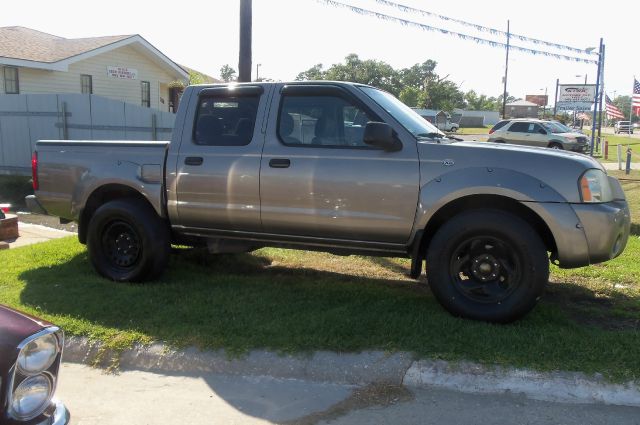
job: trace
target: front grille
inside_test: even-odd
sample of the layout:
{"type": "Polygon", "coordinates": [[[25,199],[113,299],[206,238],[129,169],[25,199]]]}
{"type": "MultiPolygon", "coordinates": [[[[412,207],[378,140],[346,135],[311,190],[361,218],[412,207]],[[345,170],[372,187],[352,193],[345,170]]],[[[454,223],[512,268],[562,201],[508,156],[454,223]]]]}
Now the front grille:
{"type": "Polygon", "coordinates": [[[577,140],[578,143],[587,143],[587,138],[585,137],[578,137],[577,140]]]}

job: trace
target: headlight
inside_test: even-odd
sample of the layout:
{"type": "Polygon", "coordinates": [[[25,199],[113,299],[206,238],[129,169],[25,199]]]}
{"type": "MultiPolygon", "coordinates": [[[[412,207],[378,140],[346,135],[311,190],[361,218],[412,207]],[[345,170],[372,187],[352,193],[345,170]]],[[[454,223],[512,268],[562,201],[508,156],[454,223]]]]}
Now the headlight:
{"type": "Polygon", "coordinates": [[[582,176],[579,181],[579,188],[582,202],[590,202],[594,203],[605,202],[610,202],[613,198],[612,191],[607,176],[602,170],[594,169],[588,169],[582,176]]]}
{"type": "Polygon", "coordinates": [[[41,414],[46,408],[52,395],[53,383],[47,374],[41,374],[25,379],[14,391],[11,401],[10,410],[14,418],[20,420],[28,420],[41,414]]]}
{"type": "Polygon", "coordinates": [[[18,357],[17,362],[18,368],[20,372],[26,375],[31,375],[39,373],[47,369],[55,360],[58,353],[58,340],[54,334],[46,334],[27,343],[22,349],[18,357]]]}

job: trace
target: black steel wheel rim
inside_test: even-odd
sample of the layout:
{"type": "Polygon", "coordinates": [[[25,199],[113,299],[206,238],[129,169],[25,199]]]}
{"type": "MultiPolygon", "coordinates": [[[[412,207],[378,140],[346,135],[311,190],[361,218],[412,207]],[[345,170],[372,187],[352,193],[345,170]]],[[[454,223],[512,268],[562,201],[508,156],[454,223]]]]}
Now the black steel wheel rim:
{"type": "Polygon", "coordinates": [[[103,233],[102,242],[103,251],[112,266],[119,269],[124,270],[130,269],[138,263],[141,252],[141,245],[139,235],[131,225],[123,221],[117,220],[107,224],[103,233]]]}
{"type": "Polygon", "coordinates": [[[470,300],[482,303],[500,303],[510,296],[520,284],[522,275],[522,262],[516,254],[514,247],[507,242],[495,237],[479,236],[464,240],[455,247],[450,262],[450,274],[455,288],[461,295],[470,300]]]}

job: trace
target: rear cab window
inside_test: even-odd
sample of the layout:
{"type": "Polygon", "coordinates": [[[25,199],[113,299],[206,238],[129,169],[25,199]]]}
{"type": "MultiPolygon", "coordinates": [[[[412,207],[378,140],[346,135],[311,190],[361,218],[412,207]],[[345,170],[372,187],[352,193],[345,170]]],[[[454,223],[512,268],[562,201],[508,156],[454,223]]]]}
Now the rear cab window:
{"type": "Polygon", "coordinates": [[[236,93],[232,90],[215,90],[204,90],[199,97],[193,133],[193,142],[198,145],[219,146],[241,146],[248,145],[251,141],[253,136],[260,97],[261,92],[248,90],[236,93]]]}

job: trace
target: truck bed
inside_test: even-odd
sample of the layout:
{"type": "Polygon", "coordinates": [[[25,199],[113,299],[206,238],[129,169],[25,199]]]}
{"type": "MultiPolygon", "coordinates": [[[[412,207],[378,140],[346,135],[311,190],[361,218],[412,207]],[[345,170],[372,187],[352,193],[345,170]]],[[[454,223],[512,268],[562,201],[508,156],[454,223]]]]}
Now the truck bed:
{"type": "Polygon", "coordinates": [[[118,184],[127,186],[143,194],[161,216],[165,216],[162,205],[164,178],[164,165],[169,142],[125,141],[42,140],[37,142],[34,158],[38,171],[38,200],[47,207],[47,213],[71,220],[78,220],[78,215],[95,189],[106,184],[118,184]]]}

